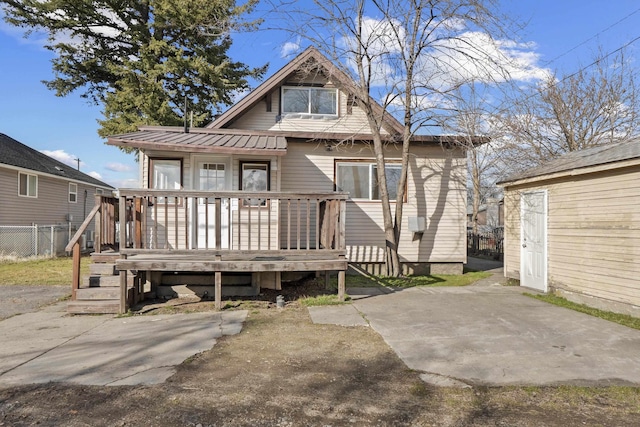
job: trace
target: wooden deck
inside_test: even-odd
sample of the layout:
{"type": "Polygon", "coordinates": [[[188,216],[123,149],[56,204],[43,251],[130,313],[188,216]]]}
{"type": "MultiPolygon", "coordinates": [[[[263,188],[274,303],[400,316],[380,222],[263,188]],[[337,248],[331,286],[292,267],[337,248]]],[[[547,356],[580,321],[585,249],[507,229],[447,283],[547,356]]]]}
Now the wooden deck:
{"type": "MultiPolygon", "coordinates": [[[[335,251],[328,253],[309,253],[302,254],[289,251],[273,251],[266,256],[265,253],[229,252],[194,253],[192,250],[190,253],[151,253],[121,254],[122,258],[116,261],[116,267],[120,272],[121,290],[125,290],[129,271],[160,271],[213,273],[215,289],[215,307],[220,310],[222,303],[222,274],[226,272],[274,272],[297,271],[338,271],[338,298],[342,300],[345,295],[345,274],[348,264],[342,251],[335,251]]],[[[121,298],[121,305],[126,306],[127,291],[122,291],[121,298]]]]}
{"type": "Polygon", "coordinates": [[[222,274],[227,273],[249,273],[306,271],[325,272],[334,271],[338,272],[338,298],[345,299],[345,274],[347,267],[345,238],[346,194],[341,193],[225,192],[209,192],[182,190],[166,191],[142,189],[121,189],[119,198],[97,197],[95,206],[66,249],[74,251],[73,301],[75,305],[80,286],[79,237],[94,216],[96,223],[96,253],[105,245],[117,250],[109,255],[120,278],[119,312],[123,313],[145,293],[140,289],[142,280],[137,272],[160,272],[201,273],[212,276],[216,307],[221,309],[222,293],[222,274]]]}

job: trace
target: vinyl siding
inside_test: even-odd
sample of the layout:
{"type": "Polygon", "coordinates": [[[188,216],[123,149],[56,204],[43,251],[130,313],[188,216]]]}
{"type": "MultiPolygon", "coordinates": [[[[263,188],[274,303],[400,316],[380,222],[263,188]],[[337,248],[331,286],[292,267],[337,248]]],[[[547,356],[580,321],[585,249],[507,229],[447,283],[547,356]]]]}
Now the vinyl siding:
{"type": "MultiPolygon", "coordinates": [[[[519,199],[517,192],[527,189],[548,189],[548,276],[549,286],[629,304],[640,305],[640,211],[640,167],[636,167],[597,173],[553,181],[530,184],[526,187],[508,188],[506,201],[519,199]]],[[[520,262],[519,219],[505,224],[509,238],[505,246],[505,252],[508,256],[505,271],[515,272],[514,264],[520,262]]],[[[519,211],[519,203],[509,203],[508,217],[518,218],[510,212],[519,211]]]]}
{"type": "Polygon", "coordinates": [[[0,203],[0,225],[26,226],[35,224],[42,225],[68,225],[67,215],[72,215],[71,225],[73,229],[80,226],[94,205],[94,196],[96,187],[75,182],[77,186],[77,203],[69,203],[69,180],[56,178],[40,175],[31,171],[24,171],[26,173],[38,175],[37,198],[18,196],[18,170],[2,168],[0,166],[0,189],[2,189],[2,203],[0,203]]]}
{"type": "MultiPolygon", "coordinates": [[[[405,203],[399,252],[403,262],[466,262],[466,193],[465,186],[466,174],[464,153],[458,151],[444,150],[440,147],[415,146],[412,149],[407,193],[409,197],[405,203]],[[409,216],[423,216],[427,218],[425,232],[421,239],[413,240],[413,234],[407,230],[409,216]]],[[[311,143],[290,143],[287,154],[282,160],[282,191],[334,191],[334,160],[365,159],[373,161],[373,153],[367,145],[354,145],[337,147],[334,151],[327,151],[323,145],[311,143]]],[[[346,225],[348,259],[353,262],[384,262],[384,239],[381,203],[376,201],[361,201],[349,200],[347,204],[346,225]]],[[[400,159],[401,152],[390,146],[386,152],[387,159],[400,159]]]]}
{"type": "Polygon", "coordinates": [[[292,131],[315,132],[348,133],[357,134],[371,134],[365,113],[356,106],[352,106],[352,114],[347,114],[348,108],[347,104],[348,95],[339,91],[339,115],[338,119],[316,118],[291,118],[283,117],[278,121],[280,106],[280,89],[273,91],[271,98],[271,112],[267,111],[266,101],[260,102],[228,127],[229,128],[251,130],[292,131]]]}

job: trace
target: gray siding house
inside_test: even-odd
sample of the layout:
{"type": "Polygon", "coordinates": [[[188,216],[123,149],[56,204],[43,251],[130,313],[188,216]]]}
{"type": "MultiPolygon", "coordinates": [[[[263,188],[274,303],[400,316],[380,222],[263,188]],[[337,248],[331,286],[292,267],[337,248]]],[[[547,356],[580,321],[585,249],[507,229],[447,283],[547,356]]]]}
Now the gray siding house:
{"type": "Polygon", "coordinates": [[[504,189],[505,211],[505,276],[520,280],[520,285],[544,292],[550,291],[586,304],[638,315],[640,307],[640,140],[596,147],[570,153],[545,165],[499,183],[504,189]]]}
{"type": "MultiPolygon", "coordinates": [[[[64,231],[64,238],[68,241],[70,231],[77,229],[95,203],[95,194],[111,194],[113,187],[31,148],[8,136],[0,133],[0,191],[2,198],[0,205],[0,225],[2,229],[0,240],[0,252],[16,252],[16,244],[22,229],[9,227],[45,226],[64,231]]],[[[61,252],[66,242],[61,241],[54,252],[61,252]]],[[[38,252],[43,253],[47,252],[47,245],[43,244],[38,252]]],[[[92,240],[92,228],[84,240],[92,240]]]]}

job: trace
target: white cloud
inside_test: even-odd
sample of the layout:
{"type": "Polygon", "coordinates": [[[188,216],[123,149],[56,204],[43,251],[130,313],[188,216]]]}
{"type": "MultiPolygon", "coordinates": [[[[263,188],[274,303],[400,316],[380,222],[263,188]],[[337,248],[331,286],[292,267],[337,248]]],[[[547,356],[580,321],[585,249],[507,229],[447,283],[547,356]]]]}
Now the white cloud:
{"type": "Polygon", "coordinates": [[[88,175],[99,180],[102,180],[102,175],[95,171],[92,171],[86,174],[88,175]]]}
{"type": "Polygon", "coordinates": [[[132,167],[129,165],[121,163],[111,162],[113,163],[108,163],[105,165],[105,169],[115,172],[128,172],[132,170],[132,167]]]}
{"type": "MultiPolygon", "coordinates": [[[[59,161],[72,167],[77,168],[78,167],[77,156],[72,155],[61,149],[57,150],[41,150],[40,152],[59,161]]],[[[81,161],[80,166],[86,165],[81,161]]]]}
{"type": "Polygon", "coordinates": [[[286,42],[281,48],[280,54],[281,58],[285,58],[285,59],[299,52],[300,48],[301,48],[300,43],[300,38],[298,38],[296,42],[286,42]]]}
{"type": "Polygon", "coordinates": [[[108,181],[110,184],[116,188],[139,188],[140,186],[139,182],[137,179],[133,179],[129,178],[130,179],[112,179],[108,181]]]}

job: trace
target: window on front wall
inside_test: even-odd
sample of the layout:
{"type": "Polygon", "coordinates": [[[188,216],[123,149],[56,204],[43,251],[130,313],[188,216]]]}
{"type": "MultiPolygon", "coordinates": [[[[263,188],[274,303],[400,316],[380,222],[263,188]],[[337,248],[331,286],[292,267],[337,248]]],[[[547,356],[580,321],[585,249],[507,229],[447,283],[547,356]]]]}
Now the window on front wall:
{"type": "Polygon", "coordinates": [[[333,88],[299,87],[283,87],[282,92],[282,114],[300,114],[323,115],[337,115],[337,102],[338,98],[337,89],[333,88]]]}
{"type": "Polygon", "coordinates": [[[182,187],[182,159],[150,159],[150,164],[149,187],[153,189],[176,190],[182,187]]]}
{"type": "Polygon", "coordinates": [[[77,184],[73,183],[69,183],[69,195],[68,199],[70,203],[77,203],[77,193],[78,191],[77,184]]]}
{"type": "Polygon", "coordinates": [[[37,194],[38,180],[37,175],[28,174],[24,173],[19,173],[18,192],[20,196],[37,198],[37,194]]]}
{"type": "MultiPolygon", "coordinates": [[[[178,190],[182,188],[182,159],[150,159],[149,164],[150,173],[149,174],[149,188],[153,189],[168,190],[178,190]]],[[[169,197],[166,202],[173,203],[174,197],[169,197]]],[[[158,197],[158,202],[164,202],[164,197],[158,197]]]]}
{"type": "MultiPolygon", "coordinates": [[[[375,163],[366,161],[336,161],[336,187],[338,191],[347,191],[352,199],[376,200],[380,200],[379,188],[377,176],[377,168],[375,163]]],[[[401,164],[389,163],[385,165],[387,185],[390,200],[393,201],[397,198],[397,190],[400,179],[402,169],[401,164]]]]}
{"type": "MultiPolygon", "coordinates": [[[[240,187],[243,191],[258,192],[270,191],[270,162],[240,162],[241,173],[240,178],[240,187]]],[[[249,206],[266,206],[266,199],[245,199],[242,205],[249,206]]]]}

